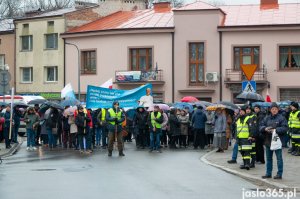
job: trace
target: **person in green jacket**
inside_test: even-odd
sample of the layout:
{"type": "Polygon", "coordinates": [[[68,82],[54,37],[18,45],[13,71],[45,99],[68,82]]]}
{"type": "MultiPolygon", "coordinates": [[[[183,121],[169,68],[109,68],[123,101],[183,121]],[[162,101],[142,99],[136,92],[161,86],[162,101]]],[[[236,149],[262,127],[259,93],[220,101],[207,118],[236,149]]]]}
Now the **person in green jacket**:
{"type": "Polygon", "coordinates": [[[27,141],[27,150],[30,151],[38,149],[35,146],[35,133],[38,126],[39,122],[40,119],[38,114],[35,111],[33,107],[30,107],[25,115],[24,120],[25,124],[26,122],[27,141]]]}

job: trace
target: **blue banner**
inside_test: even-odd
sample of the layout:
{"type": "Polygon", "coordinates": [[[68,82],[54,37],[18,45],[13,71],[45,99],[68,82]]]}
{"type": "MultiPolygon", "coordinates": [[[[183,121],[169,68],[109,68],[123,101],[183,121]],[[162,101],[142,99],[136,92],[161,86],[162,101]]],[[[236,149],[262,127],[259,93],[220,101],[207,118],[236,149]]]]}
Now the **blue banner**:
{"type": "Polygon", "coordinates": [[[142,96],[146,95],[146,89],[149,88],[152,90],[152,84],[147,84],[131,90],[123,90],[111,89],[99,87],[88,85],[87,89],[86,102],[86,107],[89,108],[111,108],[114,101],[118,101],[120,103],[120,107],[123,108],[134,108],[138,107],[138,102],[137,102],[142,96]]]}

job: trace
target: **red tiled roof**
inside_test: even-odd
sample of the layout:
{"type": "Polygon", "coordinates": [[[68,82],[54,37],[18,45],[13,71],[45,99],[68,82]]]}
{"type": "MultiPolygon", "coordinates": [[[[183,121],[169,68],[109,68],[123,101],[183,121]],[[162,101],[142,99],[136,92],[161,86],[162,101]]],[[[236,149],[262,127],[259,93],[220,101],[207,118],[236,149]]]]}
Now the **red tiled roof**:
{"type": "Polygon", "coordinates": [[[238,26],[277,25],[296,24],[300,24],[300,4],[295,3],[291,4],[279,4],[278,6],[262,7],[259,5],[234,5],[222,6],[218,8],[200,1],[172,10],[168,9],[159,9],[159,11],[154,9],[131,11],[120,11],[87,24],[73,29],[66,33],[77,33],[84,32],[120,29],[129,30],[127,29],[158,28],[169,28],[174,27],[174,15],[173,11],[204,10],[219,10],[226,15],[221,26],[238,26]]]}
{"type": "Polygon", "coordinates": [[[67,33],[83,32],[90,31],[95,31],[108,30],[116,29],[151,28],[163,28],[174,27],[173,18],[173,12],[169,10],[165,12],[155,12],[152,8],[147,10],[129,11],[120,11],[106,17],[104,17],[95,21],[71,30],[67,33]]]}
{"type": "Polygon", "coordinates": [[[300,4],[294,3],[288,4],[279,4],[277,8],[277,6],[268,8],[264,7],[263,9],[260,5],[241,5],[223,6],[219,7],[226,13],[226,19],[223,25],[226,26],[241,26],[264,25],[277,25],[296,24],[300,24],[300,4]]]}

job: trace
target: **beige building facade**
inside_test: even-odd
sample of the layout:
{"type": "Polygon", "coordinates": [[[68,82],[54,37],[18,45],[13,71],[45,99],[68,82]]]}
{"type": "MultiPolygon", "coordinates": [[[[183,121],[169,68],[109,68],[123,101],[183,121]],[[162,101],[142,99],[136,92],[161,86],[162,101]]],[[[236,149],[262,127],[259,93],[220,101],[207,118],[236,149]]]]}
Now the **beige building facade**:
{"type": "MultiPolygon", "coordinates": [[[[4,85],[1,85],[1,87],[0,91],[1,95],[6,94],[8,94],[12,87],[15,87],[15,35],[13,21],[12,19],[8,19],[4,20],[1,20],[0,25],[0,71],[7,70],[7,68],[10,75],[10,80],[6,86],[3,89],[4,85]],[[7,91],[8,92],[4,92],[4,89],[7,91]]],[[[3,77],[0,76],[1,81],[3,77]]]]}
{"type": "Polygon", "coordinates": [[[99,18],[98,7],[89,8],[69,8],[51,12],[41,13],[36,15],[15,20],[16,34],[16,94],[26,94],[41,95],[48,99],[60,99],[60,90],[65,86],[64,61],[64,48],[65,48],[63,39],[59,37],[60,34],[75,27],[99,18]]]}

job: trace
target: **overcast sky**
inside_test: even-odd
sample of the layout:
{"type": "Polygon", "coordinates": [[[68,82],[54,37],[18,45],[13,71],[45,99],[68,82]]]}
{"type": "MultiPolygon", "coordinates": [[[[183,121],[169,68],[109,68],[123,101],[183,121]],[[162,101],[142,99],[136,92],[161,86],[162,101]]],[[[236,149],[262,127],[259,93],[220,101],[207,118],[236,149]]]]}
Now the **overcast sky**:
{"type": "MultiPolygon", "coordinates": [[[[259,4],[260,2],[260,0],[218,0],[222,2],[223,2],[228,5],[233,4],[259,4]]],[[[300,0],[279,0],[279,3],[300,3],[300,0]]],[[[189,2],[193,2],[196,0],[186,0],[189,2]]],[[[202,0],[208,2],[211,0],[202,0]]]]}

